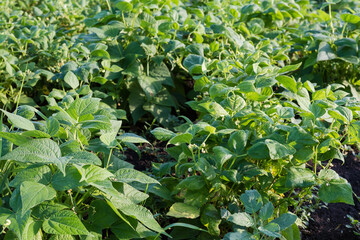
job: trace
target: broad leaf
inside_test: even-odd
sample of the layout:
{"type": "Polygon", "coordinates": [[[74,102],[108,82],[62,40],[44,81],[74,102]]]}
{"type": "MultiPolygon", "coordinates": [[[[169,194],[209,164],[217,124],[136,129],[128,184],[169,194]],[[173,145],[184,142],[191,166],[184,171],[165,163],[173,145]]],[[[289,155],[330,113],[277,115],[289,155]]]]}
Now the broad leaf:
{"type": "Polygon", "coordinates": [[[59,234],[80,235],[87,235],[88,231],[87,230],[78,217],[75,213],[69,210],[63,210],[61,211],[56,213],[52,215],[48,218],[44,220],[42,227],[44,231],[45,232],[49,234],[59,234]]]}
{"type": "Polygon", "coordinates": [[[20,186],[20,193],[22,205],[22,214],[24,214],[29,210],[35,206],[45,201],[53,199],[56,195],[56,191],[52,188],[48,186],[44,185],[40,183],[25,181],[20,186]]]}

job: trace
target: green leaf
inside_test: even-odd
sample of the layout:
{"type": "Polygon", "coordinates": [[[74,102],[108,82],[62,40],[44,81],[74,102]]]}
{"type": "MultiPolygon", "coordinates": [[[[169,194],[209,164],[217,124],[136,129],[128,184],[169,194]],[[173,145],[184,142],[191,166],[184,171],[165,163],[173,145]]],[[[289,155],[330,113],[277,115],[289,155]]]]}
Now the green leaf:
{"type": "Polygon", "coordinates": [[[260,210],[259,214],[260,218],[264,221],[270,218],[271,218],[271,217],[273,213],[274,208],[272,202],[269,202],[265,204],[260,210]]]}
{"type": "Polygon", "coordinates": [[[245,240],[255,240],[257,239],[255,235],[253,235],[250,233],[244,230],[237,230],[239,231],[227,233],[224,237],[223,240],[240,240],[238,239],[245,240]]]}
{"type": "Polygon", "coordinates": [[[108,52],[102,49],[98,49],[96,50],[95,50],[91,52],[91,56],[96,59],[110,59],[110,56],[108,52]]]}
{"type": "Polygon", "coordinates": [[[27,131],[22,133],[22,135],[26,137],[41,138],[51,138],[51,136],[45,132],[38,130],[30,130],[32,131],[27,131]]]}
{"type": "Polygon", "coordinates": [[[154,183],[156,184],[160,184],[158,181],[152,178],[141,172],[134,169],[128,168],[123,168],[121,169],[120,169],[116,172],[114,177],[116,182],[123,182],[127,183],[134,182],[138,182],[146,184],[150,184],[154,183]]]}
{"type": "Polygon", "coordinates": [[[23,145],[16,148],[12,151],[2,157],[1,156],[1,160],[14,160],[19,162],[42,163],[53,163],[53,160],[58,158],[61,156],[61,152],[59,146],[53,141],[49,139],[34,139],[29,141],[23,145]]]}
{"type": "Polygon", "coordinates": [[[65,171],[65,175],[61,172],[56,172],[53,177],[51,181],[51,184],[55,190],[59,191],[63,191],[71,189],[75,189],[85,184],[81,181],[82,176],[81,174],[76,167],[72,166],[71,167],[67,167],[65,171]]]}
{"type": "Polygon", "coordinates": [[[261,226],[258,228],[260,232],[266,235],[271,237],[280,238],[282,235],[278,232],[280,232],[280,226],[277,224],[273,222],[272,222],[264,226],[261,226]]]}
{"type": "Polygon", "coordinates": [[[280,216],[280,217],[273,220],[269,223],[275,223],[279,225],[280,226],[280,230],[282,231],[286,229],[295,223],[297,216],[295,214],[291,213],[285,213],[281,215],[280,216]]]}
{"type": "Polygon", "coordinates": [[[128,1],[124,0],[121,0],[117,2],[115,6],[120,10],[124,12],[129,12],[133,9],[133,5],[128,1]]]}
{"type": "Polygon", "coordinates": [[[295,117],[294,109],[290,107],[279,107],[281,108],[277,108],[277,112],[280,118],[287,119],[287,118],[291,118],[295,117]]]}
{"type": "MultiPolygon", "coordinates": [[[[30,240],[37,239],[39,239],[35,237],[39,231],[41,227],[41,222],[39,221],[35,222],[30,216],[30,212],[25,213],[27,214],[22,215],[18,213],[14,214],[8,218],[11,222],[11,224],[9,227],[10,230],[15,233],[16,236],[21,240],[25,240],[32,239],[30,240]]],[[[15,239],[13,235],[11,239],[15,239]]]]}
{"type": "Polygon", "coordinates": [[[185,68],[187,68],[190,73],[193,74],[201,74],[205,73],[206,69],[205,60],[205,58],[199,55],[189,54],[184,60],[183,64],[185,68]]]}
{"type": "Polygon", "coordinates": [[[143,207],[142,206],[127,202],[124,202],[119,199],[111,199],[111,201],[114,205],[117,208],[123,213],[128,216],[131,216],[138,220],[147,227],[157,232],[163,232],[163,230],[159,224],[158,224],[149,210],[143,207]]]}
{"type": "Polygon", "coordinates": [[[170,216],[177,218],[187,218],[194,219],[200,216],[200,209],[194,206],[193,206],[183,203],[177,202],[179,203],[175,203],[171,206],[167,215],[170,216]]]}
{"type": "Polygon", "coordinates": [[[336,58],[336,55],[332,49],[329,43],[325,42],[321,42],[319,46],[317,58],[317,61],[324,61],[331,60],[336,58]]]}
{"type": "Polygon", "coordinates": [[[89,164],[97,165],[101,165],[102,163],[102,161],[93,153],[85,151],[78,151],[80,152],[75,152],[71,153],[66,156],[70,158],[69,163],[73,164],[82,165],[91,165],[89,164]]]}
{"type": "Polygon", "coordinates": [[[203,225],[207,227],[208,231],[211,235],[218,236],[220,235],[220,231],[219,226],[221,222],[221,218],[219,212],[215,207],[214,205],[209,204],[207,205],[206,205],[201,214],[200,220],[203,225]]]}
{"type": "Polygon", "coordinates": [[[144,138],[132,133],[125,133],[117,137],[117,139],[123,142],[138,143],[146,143],[151,144],[145,139],[144,138]]]}
{"type": "Polygon", "coordinates": [[[302,64],[303,63],[297,63],[299,64],[292,65],[288,65],[284,67],[281,68],[278,73],[281,74],[283,74],[297,70],[302,64]]]}
{"type": "Polygon", "coordinates": [[[284,237],[288,240],[301,240],[301,237],[299,228],[295,223],[290,227],[281,232],[284,237]]]}
{"type": "Polygon", "coordinates": [[[58,234],[60,235],[53,235],[48,239],[51,240],[76,240],[74,239],[76,238],[71,235],[62,235],[58,234]]]}
{"type": "Polygon", "coordinates": [[[292,155],[296,153],[296,150],[290,146],[281,144],[275,140],[267,139],[265,141],[266,146],[268,147],[269,153],[271,159],[281,159],[286,157],[287,156],[292,155]]]}
{"type": "Polygon", "coordinates": [[[255,224],[253,218],[247,213],[242,212],[240,213],[235,213],[230,216],[227,220],[233,223],[243,227],[251,227],[255,226],[255,224]]]}
{"type": "Polygon", "coordinates": [[[219,164],[219,166],[217,167],[221,168],[227,161],[233,157],[233,153],[231,152],[227,149],[221,146],[215,146],[213,149],[214,154],[215,154],[214,156],[216,160],[219,164]]]}
{"type": "Polygon", "coordinates": [[[319,198],[323,201],[329,203],[336,203],[341,202],[346,203],[354,206],[354,202],[352,194],[352,188],[350,184],[344,179],[340,178],[339,180],[332,180],[321,185],[319,191],[319,198]]]}
{"type": "Polygon", "coordinates": [[[8,112],[4,110],[1,110],[7,117],[10,122],[14,125],[14,127],[21,129],[28,130],[35,130],[34,124],[29,120],[25,118],[18,115],[13,114],[8,112]]]}
{"type": "Polygon", "coordinates": [[[59,234],[80,235],[86,235],[89,233],[76,214],[69,210],[63,210],[61,211],[56,213],[52,215],[48,218],[44,220],[42,227],[44,231],[45,232],[49,234],[59,234]]]}
{"type": "Polygon", "coordinates": [[[83,116],[90,114],[93,114],[98,110],[99,106],[100,99],[96,98],[79,98],[72,102],[67,111],[70,116],[74,119],[78,119],[83,116]]]}
{"type": "Polygon", "coordinates": [[[60,124],[59,121],[52,117],[49,117],[46,121],[46,125],[47,133],[51,136],[52,136],[56,135],[60,128],[60,124]]]}
{"type": "Polygon", "coordinates": [[[119,220],[120,219],[112,209],[106,202],[106,201],[98,199],[99,200],[95,200],[91,201],[89,214],[88,220],[91,225],[95,226],[95,228],[100,229],[110,228],[112,224],[119,220]]]}
{"type": "Polygon", "coordinates": [[[160,91],[162,88],[162,84],[160,80],[161,79],[154,78],[150,76],[141,75],[139,76],[138,77],[138,82],[142,89],[146,95],[148,99],[150,99],[157,95],[160,91]]]}
{"type": "Polygon", "coordinates": [[[243,203],[245,207],[245,211],[248,213],[255,213],[260,210],[261,206],[262,208],[263,202],[261,196],[257,190],[246,190],[240,197],[241,202],[243,203]]]}
{"type": "Polygon", "coordinates": [[[280,83],[284,86],[283,87],[292,92],[297,93],[297,85],[296,81],[292,78],[288,76],[282,75],[281,76],[277,76],[275,79],[280,83]]]}
{"type": "Polygon", "coordinates": [[[51,170],[48,166],[44,165],[41,166],[37,165],[30,165],[30,166],[20,171],[10,183],[9,185],[12,187],[16,188],[20,186],[23,182],[27,181],[40,183],[45,185],[49,184],[50,181],[52,176],[51,170]]]}
{"type": "Polygon", "coordinates": [[[316,181],[314,173],[308,169],[299,167],[292,167],[287,170],[288,174],[287,173],[286,187],[293,188],[297,187],[302,188],[304,188],[309,187],[314,185],[316,181]]]}
{"type": "Polygon", "coordinates": [[[64,78],[64,82],[69,85],[72,89],[76,89],[79,85],[79,81],[76,75],[71,71],[70,71],[68,72],[67,72],[64,78]]]}
{"type": "Polygon", "coordinates": [[[170,139],[168,143],[166,144],[176,144],[174,145],[181,143],[186,143],[190,144],[193,137],[192,134],[188,133],[183,133],[178,135],[177,135],[170,139]]]}
{"type": "Polygon", "coordinates": [[[88,183],[100,181],[107,179],[110,177],[114,176],[113,174],[104,168],[92,165],[87,165],[80,168],[81,174],[82,172],[82,177],[81,181],[85,180],[88,183]]]}
{"type": "Polygon", "coordinates": [[[248,139],[249,135],[249,131],[239,130],[230,135],[230,137],[228,141],[228,145],[232,151],[233,150],[236,154],[242,154],[246,146],[248,139]]]}
{"type": "Polygon", "coordinates": [[[17,133],[1,132],[0,133],[0,137],[1,137],[13,143],[18,146],[22,145],[31,140],[31,138],[23,136],[17,133]]]}
{"type": "Polygon", "coordinates": [[[156,138],[157,139],[161,141],[166,141],[172,138],[173,137],[177,135],[173,132],[167,129],[161,128],[162,127],[158,127],[151,131],[151,132],[156,138]]]}
{"type": "Polygon", "coordinates": [[[344,13],[346,14],[341,14],[340,16],[343,21],[349,23],[353,24],[357,24],[360,23],[360,16],[359,16],[352,14],[344,13]]]}
{"type": "Polygon", "coordinates": [[[24,214],[29,210],[35,206],[45,201],[53,199],[56,195],[56,191],[52,188],[47,186],[40,183],[25,181],[20,186],[20,193],[22,205],[22,209],[21,210],[22,214],[24,214]]]}

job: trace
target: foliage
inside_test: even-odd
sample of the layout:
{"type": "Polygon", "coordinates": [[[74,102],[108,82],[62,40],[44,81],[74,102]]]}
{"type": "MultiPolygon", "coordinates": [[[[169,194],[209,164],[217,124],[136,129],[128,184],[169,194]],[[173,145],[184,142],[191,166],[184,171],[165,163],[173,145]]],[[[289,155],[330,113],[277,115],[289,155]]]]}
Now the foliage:
{"type": "Polygon", "coordinates": [[[1,198],[0,219],[5,239],[159,239],[165,237],[180,239],[300,239],[299,227],[304,204],[318,202],[354,204],[351,185],[330,168],[333,159],[343,160],[345,151],[360,142],[360,98],[357,91],[359,85],[359,3],[339,0],[313,3],[308,1],[218,1],[140,0],[98,1],[46,0],[32,1],[1,1],[0,24],[0,94],[1,108],[0,145],[0,194],[1,198]],[[150,172],[138,172],[126,160],[125,151],[130,149],[141,155],[143,143],[151,146],[149,139],[127,130],[132,125],[141,125],[149,124],[154,137],[167,144],[165,149],[174,161],[154,163],[150,172]],[[189,113],[190,109],[197,112],[196,122],[189,113]]]}

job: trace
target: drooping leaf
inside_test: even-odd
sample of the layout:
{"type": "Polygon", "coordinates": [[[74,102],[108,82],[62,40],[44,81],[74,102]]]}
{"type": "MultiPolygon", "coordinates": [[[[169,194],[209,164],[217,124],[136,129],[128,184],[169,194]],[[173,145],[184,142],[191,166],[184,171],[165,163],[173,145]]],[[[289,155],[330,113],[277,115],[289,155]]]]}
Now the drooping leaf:
{"type": "Polygon", "coordinates": [[[10,113],[4,110],[0,110],[8,117],[8,119],[14,126],[15,127],[20,129],[29,130],[35,130],[35,127],[33,123],[29,120],[25,118],[18,115],[16,115],[12,113],[10,113]]]}

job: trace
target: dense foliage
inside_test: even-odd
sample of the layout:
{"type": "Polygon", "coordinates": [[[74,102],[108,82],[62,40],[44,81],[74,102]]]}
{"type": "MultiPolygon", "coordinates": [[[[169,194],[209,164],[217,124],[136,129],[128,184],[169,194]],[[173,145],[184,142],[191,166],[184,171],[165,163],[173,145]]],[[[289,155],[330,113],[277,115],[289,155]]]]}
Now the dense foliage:
{"type": "Polygon", "coordinates": [[[222,1],[218,0],[187,1],[173,0],[107,0],[100,3],[94,0],[28,0],[24,1],[2,1],[0,15],[0,99],[2,124],[0,128],[0,223],[3,227],[1,239],[228,239],[300,239],[299,227],[306,227],[307,217],[306,209],[321,202],[354,204],[351,185],[331,168],[333,158],[345,161],[344,155],[360,142],[359,49],[360,4],[349,0],[316,1],[298,0],[249,1],[243,0],[222,1]],[[126,161],[125,152],[130,149],[140,155],[143,147],[158,143],[155,138],[165,144],[169,159],[165,162],[156,162],[147,172],[140,172],[126,161]]]}

